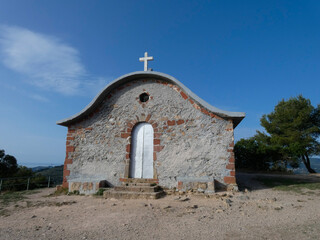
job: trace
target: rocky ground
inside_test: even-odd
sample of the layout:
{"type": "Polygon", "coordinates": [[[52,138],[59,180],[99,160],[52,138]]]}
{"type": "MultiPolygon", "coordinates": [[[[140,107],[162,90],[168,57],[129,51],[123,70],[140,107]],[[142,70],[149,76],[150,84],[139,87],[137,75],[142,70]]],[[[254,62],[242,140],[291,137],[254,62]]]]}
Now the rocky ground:
{"type": "MultiPolygon", "coordinates": [[[[81,196],[73,195],[49,196],[55,189],[44,189],[10,200],[2,198],[0,202],[0,239],[8,240],[13,239],[263,239],[319,239],[320,233],[320,189],[315,184],[308,188],[301,187],[289,189],[286,185],[282,189],[267,187],[269,181],[264,181],[265,185],[257,181],[257,177],[271,179],[280,176],[271,175],[239,174],[237,178],[241,191],[232,193],[221,192],[209,197],[190,195],[172,195],[156,200],[125,200],[105,199],[93,196],[81,196]]],[[[304,180],[312,182],[320,182],[320,176],[293,176],[288,178],[295,181],[304,180]]]]}

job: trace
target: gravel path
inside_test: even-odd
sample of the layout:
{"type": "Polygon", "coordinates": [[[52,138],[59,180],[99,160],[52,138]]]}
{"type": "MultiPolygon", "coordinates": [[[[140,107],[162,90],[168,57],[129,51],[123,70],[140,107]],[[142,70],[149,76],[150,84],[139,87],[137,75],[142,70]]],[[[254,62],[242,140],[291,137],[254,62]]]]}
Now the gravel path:
{"type": "Polygon", "coordinates": [[[104,199],[91,196],[70,196],[46,197],[55,189],[44,189],[37,193],[25,196],[29,198],[7,206],[0,206],[7,214],[0,216],[0,240],[25,239],[173,239],[319,239],[320,233],[320,190],[307,190],[302,194],[278,191],[266,188],[253,179],[258,175],[248,174],[241,174],[236,177],[243,189],[247,188],[256,190],[231,193],[219,193],[208,198],[191,195],[172,195],[156,200],[126,200],[104,199]]]}

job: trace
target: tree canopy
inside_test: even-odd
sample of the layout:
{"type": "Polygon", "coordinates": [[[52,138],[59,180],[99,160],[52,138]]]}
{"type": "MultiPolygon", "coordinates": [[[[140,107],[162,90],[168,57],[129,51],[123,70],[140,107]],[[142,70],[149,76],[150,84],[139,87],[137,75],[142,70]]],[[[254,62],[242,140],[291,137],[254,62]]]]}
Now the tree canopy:
{"type": "Polygon", "coordinates": [[[310,173],[316,172],[311,168],[309,156],[320,154],[320,145],[318,141],[320,134],[320,104],[316,107],[312,107],[310,100],[305,98],[301,95],[291,98],[288,100],[281,100],[270,114],[263,115],[261,119],[261,126],[265,128],[265,132],[259,132],[253,137],[249,139],[237,142],[235,149],[236,158],[240,159],[242,155],[238,153],[241,148],[244,152],[244,146],[248,147],[251,146],[250,151],[254,152],[256,161],[266,162],[270,164],[272,162],[274,166],[280,161],[285,162],[285,166],[288,163],[293,166],[297,166],[298,162],[302,161],[310,173]],[[256,144],[254,151],[251,145],[256,144]]]}
{"type": "Polygon", "coordinates": [[[18,168],[17,161],[15,157],[10,155],[6,155],[4,150],[0,150],[0,177],[6,177],[11,176],[15,173],[17,172],[18,168]]]}
{"type": "Polygon", "coordinates": [[[271,145],[277,146],[282,156],[285,160],[292,161],[296,159],[301,159],[310,173],[316,172],[311,168],[309,156],[312,155],[319,154],[320,150],[320,145],[317,140],[320,135],[320,126],[319,122],[320,116],[320,105],[316,108],[312,106],[310,100],[304,98],[301,94],[297,97],[291,98],[287,101],[283,100],[278,103],[275,108],[274,111],[267,115],[263,115],[261,119],[261,124],[265,129],[268,134],[257,133],[261,135],[265,135],[271,145]]]}
{"type": "Polygon", "coordinates": [[[15,157],[11,155],[5,154],[5,150],[0,150],[0,178],[22,177],[23,177],[35,175],[34,174],[32,170],[32,169],[17,164],[17,161],[15,157]]]}

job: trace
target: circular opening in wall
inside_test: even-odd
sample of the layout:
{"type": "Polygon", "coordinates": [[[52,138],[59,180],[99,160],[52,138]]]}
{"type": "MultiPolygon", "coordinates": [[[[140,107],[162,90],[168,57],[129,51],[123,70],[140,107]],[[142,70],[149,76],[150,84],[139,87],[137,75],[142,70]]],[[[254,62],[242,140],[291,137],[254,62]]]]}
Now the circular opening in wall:
{"type": "Polygon", "coordinates": [[[143,102],[147,102],[149,99],[149,95],[146,93],[142,93],[139,97],[140,101],[143,102]]]}

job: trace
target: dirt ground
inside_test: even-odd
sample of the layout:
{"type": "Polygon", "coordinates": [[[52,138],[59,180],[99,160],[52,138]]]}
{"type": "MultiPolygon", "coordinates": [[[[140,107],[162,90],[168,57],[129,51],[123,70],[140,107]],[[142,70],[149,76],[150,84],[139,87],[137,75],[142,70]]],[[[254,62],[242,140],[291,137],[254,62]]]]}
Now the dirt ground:
{"type": "MultiPolygon", "coordinates": [[[[157,200],[126,200],[104,199],[100,197],[90,196],[65,195],[47,197],[55,189],[43,189],[32,194],[25,195],[25,199],[8,204],[0,203],[1,214],[0,215],[0,239],[10,240],[15,239],[176,239],[320,239],[320,189],[313,190],[305,189],[301,192],[289,191],[278,191],[263,185],[255,180],[258,175],[250,174],[238,174],[237,178],[241,191],[232,193],[220,192],[209,197],[190,195],[170,195],[157,200]]],[[[295,176],[291,178],[302,178],[320,182],[320,177],[295,176]]]]}

